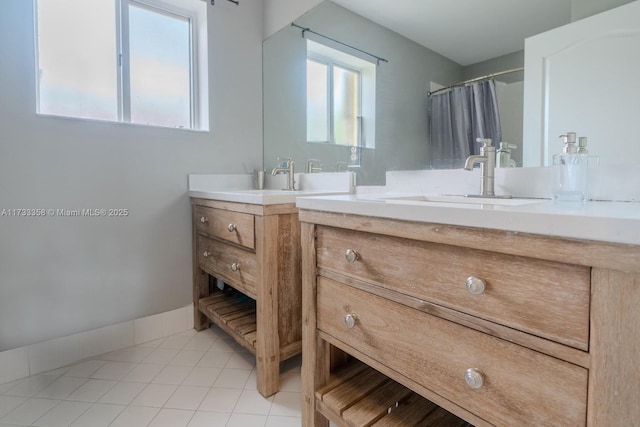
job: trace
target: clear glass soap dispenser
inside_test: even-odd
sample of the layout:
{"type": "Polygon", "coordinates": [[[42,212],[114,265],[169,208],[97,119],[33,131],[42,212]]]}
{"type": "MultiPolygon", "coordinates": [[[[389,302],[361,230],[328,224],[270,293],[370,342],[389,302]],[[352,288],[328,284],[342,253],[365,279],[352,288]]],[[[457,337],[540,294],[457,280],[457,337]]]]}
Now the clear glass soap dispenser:
{"type": "Polygon", "coordinates": [[[561,202],[581,202],[586,200],[587,192],[587,186],[588,166],[589,156],[578,153],[578,147],[576,147],[576,133],[569,132],[564,134],[560,135],[560,139],[564,142],[563,153],[553,155],[553,187],[552,192],[554,201],[561,202]]]}

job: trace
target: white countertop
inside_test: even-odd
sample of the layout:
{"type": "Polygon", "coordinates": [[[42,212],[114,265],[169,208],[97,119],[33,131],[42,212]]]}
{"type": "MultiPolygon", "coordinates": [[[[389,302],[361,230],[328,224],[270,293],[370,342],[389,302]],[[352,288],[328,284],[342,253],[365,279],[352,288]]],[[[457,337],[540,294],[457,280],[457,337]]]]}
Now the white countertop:
{"type": "Polygon", "coordinates": [[[298,198],[296,204],[298,208],[304,209],[424,222],[494,229],[579,239],[640,245],[640,202],[602,202],[592,201],[575,204],[557,204],[547,199],[519,199],[515,202],[523,201],[521,205],[496,205],[468,203],[447,203],[396,199],[400,197],[425,196],[417,193],[382,193],[378,194],[356,194],[298,198]]]}
{"type": "Polygon", "coordinates": [[[341,193],[347,193],[336,191],[326,190],[292,191],[272,189],[255,190],[237,189],[239,190],[228,189],[223,190],[210,190],[188,191],[188,196],[190,197],[242,203],[264,205],[292,203],[296,202],[297,197],[308,196],[314,196],[341,193]]]}

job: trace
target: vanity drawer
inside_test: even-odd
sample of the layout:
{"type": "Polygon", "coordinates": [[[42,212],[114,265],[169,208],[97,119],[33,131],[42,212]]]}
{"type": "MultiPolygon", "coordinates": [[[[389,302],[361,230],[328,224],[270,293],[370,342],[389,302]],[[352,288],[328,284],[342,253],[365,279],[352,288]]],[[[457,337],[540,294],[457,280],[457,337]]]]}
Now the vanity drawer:
{"type": "Polygon", "coordinates": [[[197,251],[198,261],[200,268],[210,274],[223,280],[230,285],[254,299],[256,299],[256,284],[257,262],[255,253],[198,234],[198,247],[197,251]]]}
{"type": "Polygon", "coordinates": [[[317,325],[318,329],[350,347],[393,369],[404,377],[433,391],[498,426],[550,425],[584,426],[586,421],[587,383],[588,374],[586,369],[382,298],[323,277],[317,277],[317,325]],[[482,384],[476,381],[477,389],[468,385],[465,377],[468,371],[482,378],[482,384]],[[355,317],[355,323],[350,329],[346,318],[349,314],[355,317]]]}
{"type": "Polygon", "coordinates": [[[375,235],[350,230],[321,226],[317,230],[317,267],[351,277],[510,327],[584,350],[588,350],[590,282],[590,268],[441,244],[387,236],[375,235]],[[471,276],[484,281],[484,289],[468,289],[467,282],[471,276]],[[357,259],[347,260],[347,250],[357,259]]]}
{"type": "Polygon", "coordinates": [[[255,249],[255,239],[254,216],[250,214],[219,209],[201,206],[194,206],[194,222],[196,225],[196,232],[238,244],[251,249],[255,249]]]}

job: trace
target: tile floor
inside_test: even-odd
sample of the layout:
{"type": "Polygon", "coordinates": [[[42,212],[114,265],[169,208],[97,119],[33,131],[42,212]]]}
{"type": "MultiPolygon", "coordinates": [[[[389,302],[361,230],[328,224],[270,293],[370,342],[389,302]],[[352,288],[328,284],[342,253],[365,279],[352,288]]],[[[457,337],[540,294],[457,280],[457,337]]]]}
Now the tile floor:
{"type": "Polygon", "coordinates": [[[190,330],[169,337],[87,359],[70,366],[0,385],[0,426],[81,427],[141,427],[146,426],[187,427],[297,427],[301,425],[300,414],[301,401],[300,356],[284,362],[281,367],[281,391],[266,400],[256,391],[255,358],[215,326],[200,332],[190,330]]]}

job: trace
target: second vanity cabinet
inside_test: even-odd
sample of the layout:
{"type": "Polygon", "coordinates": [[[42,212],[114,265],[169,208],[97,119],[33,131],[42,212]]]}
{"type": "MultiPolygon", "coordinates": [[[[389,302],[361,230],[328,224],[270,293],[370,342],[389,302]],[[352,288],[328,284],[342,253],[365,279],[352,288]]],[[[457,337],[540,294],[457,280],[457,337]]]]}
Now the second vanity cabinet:
{"type": "Polygon", "coordinates": [[[301,352],[301,290],[300,241],[298,211],[293,203],[262,205],[192,198],[194,259],[194,282],[193,293],[196,330],[202,330],[212,322],[232,336],[237,342],[256,356],[257,388],[262,395],[269,396],[278,391],[280,362],[301,352]],[[216,283],[225,283],[230,289],[220,290],[216,283]]]}
{"type": "Polygon", "coordinates": [[[556,238],[545,236],[307,210],[301,210],[303,262],[303,426],[327,426],[327,418],[339,426],[410,425],[541,426],[634,426],[639,418],[640,374],[636,358],[640,349],[640,315],[635,307],[640,303],[640,247],[556,238]],[[427,422],[437,404],[444,413],[439,421],[427,422]],[[338,360],[357,359],[356,366],[339,369],[338,360]]]}

